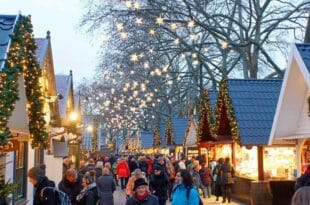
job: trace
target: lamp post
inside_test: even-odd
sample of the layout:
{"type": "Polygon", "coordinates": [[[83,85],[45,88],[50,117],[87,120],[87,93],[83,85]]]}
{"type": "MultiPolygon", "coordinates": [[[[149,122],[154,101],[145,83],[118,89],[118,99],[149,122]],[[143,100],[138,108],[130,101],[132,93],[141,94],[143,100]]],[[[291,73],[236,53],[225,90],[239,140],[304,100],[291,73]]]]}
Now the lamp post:
{"type": "Polygon", "coordinates": [[[74,164],[75,168],[77,169],[79,168],[80,154],[80,141],[77,130],[77,122],[79,118],[79,115],[75,112],[71,112],[69,116],[69,121],[68,132],[75,136],[75,138],[70,140],[68,140],[68,148],[69,152],[68,154],[74,164]]]}

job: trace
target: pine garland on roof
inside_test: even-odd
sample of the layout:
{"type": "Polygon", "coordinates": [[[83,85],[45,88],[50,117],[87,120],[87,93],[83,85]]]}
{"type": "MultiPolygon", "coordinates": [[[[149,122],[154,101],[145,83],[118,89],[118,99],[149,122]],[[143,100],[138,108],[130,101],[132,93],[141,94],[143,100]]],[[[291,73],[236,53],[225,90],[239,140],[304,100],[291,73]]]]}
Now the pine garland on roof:
{"type": "Polygon", "coordinates": [[[231,130],[232,135],[232,139],[236,142],[240,144],[240,134],[239,130],[238,125],[230,96],[229,97],[228,83],[227,79],[223,79],[220,84],[218,97],[216,102],[215,115],[216,119],[215,124],[216,131],[217,133],[220,127],[220,122],[223,106],[226,108],[226,112],[231,130]]]}
{"type": "Polygon", "coordinates": [[[197,134],[197,141],[200,142],[207,138],[207,136],[214,138],[212,137],[214,134],[214,120],[212,111],[210,103],[209,94],[208,90],[206,89],[202,98],[201,104],[201,108],[199,118],[197,134]]]}
{"type": "Polygon", "coordinates": [[[167,118],[166,125],[165,135],[165,139],[166,145],[175,145],[175,139],[173,130],[172,125],[171,119],[169,118],[167,118]]]}
{"type": "Polygon", "coordinates": [[[41,70],[39,67],[35,53],[36,46],[32,31],[31,17],[20,16],[17,22],[13,33],[11,37],[11,43],[4,68],[0,72],[1,79],[0,88],[0,146],[6,145],[12,136],[12,135],[8,127],[8,121],[15,107],[15,103],[19,99],[18,94],[18,79],[21,74],[23,74],[25,81],[27,101],[27,108],[29,120],[29,126],[30,136],[32,139],[32,148],[47,148],[47,143],[48,135],[46,131],[43,108],[44,100],[43,92],[39,81],[42,75],[41,70]]]}

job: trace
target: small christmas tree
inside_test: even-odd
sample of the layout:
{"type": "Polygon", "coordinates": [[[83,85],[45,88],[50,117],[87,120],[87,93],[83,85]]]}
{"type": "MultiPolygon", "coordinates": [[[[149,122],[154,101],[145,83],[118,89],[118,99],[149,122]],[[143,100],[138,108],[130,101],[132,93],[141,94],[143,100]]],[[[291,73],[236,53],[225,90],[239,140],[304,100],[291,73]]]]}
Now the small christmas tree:
{"type": "Polygon", "coordinates": [[[167,118],[166,125],[165,135],[165,139],[166,145],[175,145],[175,140],[173,131],[171,119],[169,118],[167,118]]]}

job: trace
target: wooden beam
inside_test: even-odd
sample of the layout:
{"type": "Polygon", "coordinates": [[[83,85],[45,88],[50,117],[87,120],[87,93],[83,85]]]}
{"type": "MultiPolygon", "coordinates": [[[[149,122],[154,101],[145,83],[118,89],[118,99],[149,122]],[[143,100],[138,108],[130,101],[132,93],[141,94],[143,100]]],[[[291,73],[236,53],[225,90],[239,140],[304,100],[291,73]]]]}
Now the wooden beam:
{"type": "Polygon", "coordinates": [[[236,144],[234,141],[231,146],[232,155],[231,158],[232,158],[231,161],[234,167],[236,167],[236,144]]]}
{"type": "Polygon", "coordinates": [[[258,158],[257,156],[258,162],[258,180],[264,180],[264,168],[263,163],[264,165],[263,160],[263,146],[257,146],[258,158]]]}

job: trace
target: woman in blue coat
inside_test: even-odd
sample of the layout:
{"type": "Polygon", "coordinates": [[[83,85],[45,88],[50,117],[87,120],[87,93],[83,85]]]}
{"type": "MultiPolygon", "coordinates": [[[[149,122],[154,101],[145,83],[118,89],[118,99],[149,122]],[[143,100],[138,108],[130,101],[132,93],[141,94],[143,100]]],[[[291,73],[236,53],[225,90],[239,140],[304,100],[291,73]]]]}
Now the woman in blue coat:
{"type": "Polygon", "coordinates": [[[175,186],[173,190],[172,199],[172,205],[199,205],[200,201],[200,198],[196,188],[194,185],[193,179],[188,170],[182,170],[176,174],[175,181],[175,186]]]}

